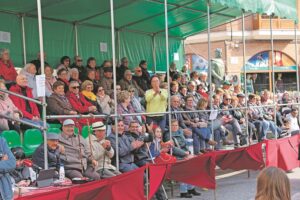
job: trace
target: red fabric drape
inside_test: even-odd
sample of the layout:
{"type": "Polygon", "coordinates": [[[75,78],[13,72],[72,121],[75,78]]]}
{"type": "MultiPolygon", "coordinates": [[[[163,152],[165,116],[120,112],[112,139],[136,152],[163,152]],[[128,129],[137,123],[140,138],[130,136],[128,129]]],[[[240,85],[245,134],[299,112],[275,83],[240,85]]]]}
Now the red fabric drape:
{"type": "Polygon", "coordinates": [[[215,180],[215,162],[214,157],[207,154],[208,155],[204,155],[198,156],[188,160],[178,162],[173,164],[169,164],[169,168],[167,172],[167,177],[170,179],[186,183],[200,187],[203,187],[211,189],[215,189],[216,185],[215,180]]]}
{"type": "Polygon", "coordinates": [[[165,164],[161,164],[159,165],[150,165],[149,168],[149,182],[150,186],[149,191],[149,199],[151,199],[163,181],[164,180],[167,169],[167,165],[165,164]]]}
{"type": "Polygon", "coordinates": [[[49,190],[47,189],[48,190],[34,191],[29,193],[34,193],[30,195],[26,194],[26,196],[19,197],[15,197],[14,199],[21,200],[42,200],[40,199],[47,200],[63,200],[68,199],[69,193],[69,188],[63,189],[59,189],[52,187],[51,187],[52,189],[49,188],[49,190]]]}
{"type": "Polygon", "coordinates": [[[259,144],[252,145],[248,147],[241,148],[233,150],[226,151],[214,152],[213,153],[216,157],[216,165],[218,165],[222,170],[229,169],[238,170],[249,169],[256,170],[261,169],[264,167],[264,163],[262,151],[262,143],[257,143],[259,144]]]}
{"type": "Polygon", "coordinates": [[[300,135],[296,135],[294,136],[289,138],[285,138],[276,140],[269,140],[265,143],[267,143],[267,154],[266,165],[269,166],[273,166],[278,167],[284,170],[291,170],[295,168],[300,167],[300,163],[298,159],[300,136],[300,135]]]}

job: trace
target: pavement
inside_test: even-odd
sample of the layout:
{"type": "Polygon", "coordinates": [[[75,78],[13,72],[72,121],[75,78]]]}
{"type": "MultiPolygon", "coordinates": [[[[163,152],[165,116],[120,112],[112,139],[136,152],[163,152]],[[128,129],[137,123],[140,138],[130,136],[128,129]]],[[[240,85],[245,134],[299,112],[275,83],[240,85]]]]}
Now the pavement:
{"type": "MultiPolygon", "coordinates": [[[[244,170],[240,171],[233,171],[227,170],[225,171],[221,170],[217,170],[217,178],[216,176],[217,184],[217,188],[215,191],[211,190],[203,190],[198,188],[197,190],[201,192],[201,196],[190,198],[179,198],[179,186],[175,184],[174,188],[173,197],[171,197],[171,192],[169,186],[167,189],[169,199],[176,200],[254,200],[256,192],[256,178],[259,172],[260,171],[249,171],[250,176],[248,179],[248,171],[244,170]]],[[[296,168],[291,173],[287,173],[291,183],[292,200],[300,200],[300,168],[296,168]]]]}

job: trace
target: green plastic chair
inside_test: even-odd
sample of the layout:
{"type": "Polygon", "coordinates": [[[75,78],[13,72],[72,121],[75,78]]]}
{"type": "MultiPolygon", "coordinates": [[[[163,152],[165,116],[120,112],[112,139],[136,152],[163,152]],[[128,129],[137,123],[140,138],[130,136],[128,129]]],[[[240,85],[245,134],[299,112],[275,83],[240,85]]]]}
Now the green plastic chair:
{"type": "Polygon", "coordinates": [[[91,127],[87,126],[84,126],[82,129],[82,130],[81,134],[83,138],[87,138],[89,134],[89,130],[91,135],[92,131],[92,127],[90,126],[91,127]],[[90,127],[90,131],[89,129],[90,127]]]}
{"type": "Polygon", "coordinates": [[[61,130],[58,128],[48,128],[47,133],[52,132],[52,133],[61,134],[61,130]]]}
{"type": "Polygon", "coordinates": [[[1,134],[2,137],[5,138],[9,147],[9,148],[18,147],[22,147],[21,140],[20,136],[18,132],[14,130],[6,130],[8,131],[3,131],[1,134]]]}
{"type": "Polygon", "coordinates": [[[43,136],[40,130],[36,129],[29,129],[25,131],[24,136],[24,145],[23,143],[25,155],[28,157],[29,156],[31,156],[38,146],[43,143],[43,136]]]}
{"type": "Polygon", "coordinates": [[[57,128],[59,129],[63,126],[60,124],[49,124],[50,128],[57,128]]]}
{"type": "Polygon", "coordinates": [[[77,135],[78,135],[79,130],[76,126],[74,129],[74,134],[77,135]]]}

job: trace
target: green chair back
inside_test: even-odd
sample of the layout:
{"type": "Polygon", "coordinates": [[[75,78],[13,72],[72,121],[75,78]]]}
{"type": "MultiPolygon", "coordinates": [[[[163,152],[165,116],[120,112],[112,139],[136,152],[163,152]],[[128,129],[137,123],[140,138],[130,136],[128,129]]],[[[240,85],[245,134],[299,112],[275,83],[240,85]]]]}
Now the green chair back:
{"type": "Polygon", "coordinates": [[[29,129],[25,131],[24,136],[24,151],[26,156],[31,156],[38,146],[43,143],[43,136],[41,131],[37,129],[29,129]]]}
{"type": "Polygon", "coordinates": [[[61,130],[58,128],[48,128],[47,133],[53,132],[51,133],[61,134],[61,130]]]}
{"type": "Polygon", "coordinates": [[[87,138],[90,132],[91,135],[92,133],[92,127],[90,126],[91,127],[88,126],[84,126],[82,129],[82,130],[81,134],[83,138],[87,138]]]}
{"type": "Polygon", "coordinates": [[[3,131],[1,134],[2,137],[5,138],[9,147],[9,148],[18,147],[22,147],[21,140],[20,136],[18,132],[14,130],[6,130],[8,131],[3,131]]]}

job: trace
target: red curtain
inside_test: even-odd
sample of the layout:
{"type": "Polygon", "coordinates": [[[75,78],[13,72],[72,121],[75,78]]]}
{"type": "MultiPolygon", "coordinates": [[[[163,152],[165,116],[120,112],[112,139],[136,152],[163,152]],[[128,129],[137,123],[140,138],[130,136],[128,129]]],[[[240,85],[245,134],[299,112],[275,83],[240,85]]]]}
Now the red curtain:
{"type": "Polygon", "coordinates": [[[161,164],[157,165],[149,165],[149,182],[150,186],[149,189],[149,199],[151,199],[157,190],[160,186],[163,181],[164,180],[167,169],[167,165],[165,164],[161,164]]]}
{"type": "Polygon", "coordinates": [[[259,144],[252,145],[248,147],[241,148],[233,150],[226,151],[214,152],[213,153],[216,157],[216,165],[218,165],[221,169],[226,170],[224,169],[240,170],[247,169],[256,170],[261,169],[264,167],[264,163],[262,151],[262,143],[257,143],[259,144]]]}
{"type": "Polygon", "coordinates": [[[206,154],[204,155],[198,156],[188,160],[182,161],[176,162],[178,163],[169,164],[169,168],[167,172],[167,178],[178,181],[201,187],[212,189],[215,189],[216,185],[215,180],[215,162],[214,157],[209,155],[210,154],[206,154]]]}
{"type": "Polygon", "coordinates": [[[16,197],[13,199],[22,200],[42,200],[40,199],[47,200],[63,200],[68,199],[69,193],[69,188],[63,189],[58,189],[54,187],[50,187],[53,189],[49,190],[45,190],[31,192],[34,194],[28,195],[30,194],[26,194],[26,196],[20,197],[16,197]]]}
{"type": "Polygon", "coordinates": [[[300,136],[300,135],[295,135],[295,136],[287,138],[285,138],[277,140],[269,140],[265,143],[267,143],[267,154],[266,165],[269,166],[273,166],[278,167],[284,170],[291,170],[295,168],[300,167],[300,163],[298,159],[300,136]]]}

